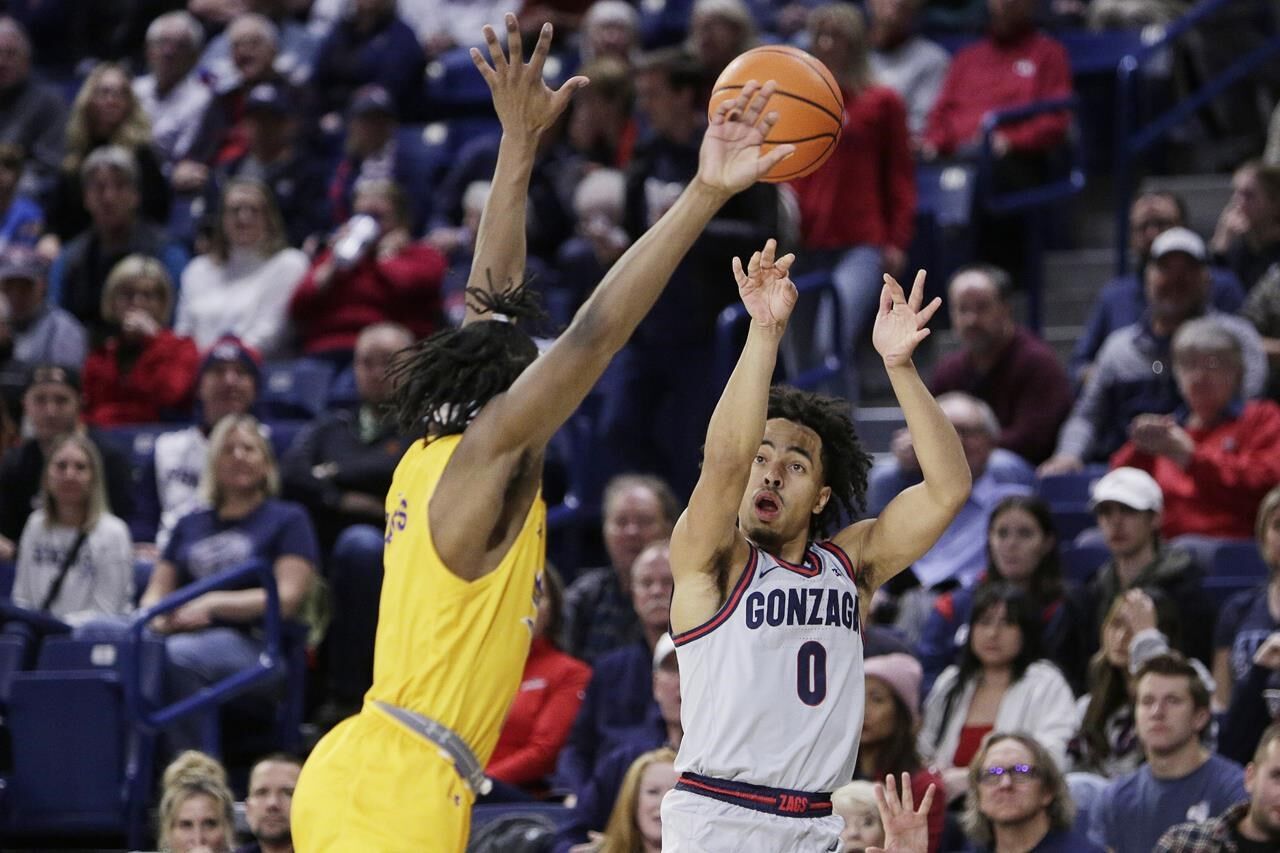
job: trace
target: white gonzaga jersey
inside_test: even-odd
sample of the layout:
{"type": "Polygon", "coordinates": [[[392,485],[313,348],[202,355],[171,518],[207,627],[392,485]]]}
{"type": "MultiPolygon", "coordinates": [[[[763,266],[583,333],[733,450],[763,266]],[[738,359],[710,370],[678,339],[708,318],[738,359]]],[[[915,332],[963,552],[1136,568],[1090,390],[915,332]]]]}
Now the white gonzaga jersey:
{"type": "Polygon", "coordinates": [[[813,792],[829,792],[853,778],[864,710],[864,670],[855,569],[846,553],[832,542],[810,544],[801,566],[783,562],[752,545],[746,568],[717,615],[703,625],[675,636],[681,678],[683,738],[675,765],[676,771],[762,786],[813,792]]]}

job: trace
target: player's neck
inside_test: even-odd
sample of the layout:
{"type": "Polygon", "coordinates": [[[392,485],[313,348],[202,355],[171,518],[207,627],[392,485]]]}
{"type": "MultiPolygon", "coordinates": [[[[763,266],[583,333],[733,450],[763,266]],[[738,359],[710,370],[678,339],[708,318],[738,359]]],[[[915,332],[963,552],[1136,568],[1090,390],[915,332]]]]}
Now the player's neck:
{"type": "Polygon", "coordinates": [[[1047,835],[1051,827],[1047,812],[1041,810],[1027,819],[1015,823],[1001,824],[994,827],[995,842],[994,847],[995,853],[1029,853],[1047,835]]]}

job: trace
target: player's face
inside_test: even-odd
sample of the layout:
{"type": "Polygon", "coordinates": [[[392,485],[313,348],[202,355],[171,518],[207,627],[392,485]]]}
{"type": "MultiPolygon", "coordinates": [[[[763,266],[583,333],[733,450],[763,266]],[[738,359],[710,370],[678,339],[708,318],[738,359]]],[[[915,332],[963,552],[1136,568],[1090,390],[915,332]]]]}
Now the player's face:
{"type": "Polygon", "coordinates": [[[1176,752],[1198,739],[1199,733],[1208,722],[1209,710],[1195,708],[1187,677],[1178,675],[1170,676],[1152,673],[1142,677],[1137,686],[1135,701],[1136,726],[1139,738],[1149,754],[1166,755],[1176,752]]]}
{"type": "Polygon", "coordinates": [[[1027,820],[1047,808],[1052,801],[1052,797],[1035,771],[1035,755],[1017,740],[999,740],[988,748],[981,766],[983,771],[978,787],[979,809],[995,825],[1017,824],[1027,820]],[[999,776],[991,776],[984,772],[994,767],[1009,768],[1024,765],[1034,769],[1029,775],[1007,771],[999,776]]]}
{"type": "Polygon", "coordinates": [[[1022,633],[1019,626],[1010,622],[1004,602],[998,602],[981,615],[973,624],[971,631],[971,641],[974,653],[983,666],[990,668],[1006,667],[1012,664],[1021,650],[1023,641],[1022,633]]]}
{"type": "Polygon", "coordinates": [[[860,803],[844,814],[845,824],[840,836],[844,851],[864,851],[869,847],[879,847],[884,843],[885,837],[877,809],[867,804],[860,803]]]}
{"type": "Polygon", "coordinates": [[[891,737],[894,731],[896,714],[892,690],[883,680],[875,676],[866,676],[864,712],[861,742],[865,744],[881,743],[891,737]]]}
{"type": "Polygon", "coordinates": [[[259,841],[275,844],[282,843],[290,838],[291,801],[301,769],[291,762],[267,761],[258,764],[251,775],[246,803],[246,819],[250,829],[259,841]]]}
{"type": "Polygon", "coordinates": [[[990,353],[1005,342],[1012,327],[1012,318],[1009,308],[1000,298],[998,291],[986,274],[978,271],[968,271],[957,276],[951,284],[949,298],[952,324],[959,339],[970,350],[981,354],[990,353]]]}
{"type": "Polygon", "coordinates": [[[1012,507],[999,514],[992,522],[989,534],[989,544],[995,565],[1001,577],[1010,582],[1020,584],[1028,582],[1042,559],[1054,545],[1054,539],[1043,531],[1034,515],[1019,507],[1012,507]]]}
{"type": "Polygon", "coordinates": [[[1159,525],[1159,517],[1156,513],[1137,510],[1114,501],[1103,501],[1094,511],[1103,535],[1104,543],[1114,557],[1128,557],[1151,545],[1159,525]]]}
{"type": "Polygon", "coordinates": [[[636,485],[619,492],[607,506],[604,527],[605,545],[613,565],[624,577],[628,578],[631,567],[643,549],[652,542],[671,535],[672,520],[666,518],[658,498],[648,487],[636,485]]]}
{"type": "Polygon", "coordinates": [[[229,847],[226,829],[216,802],[212,797],[202,794],[197,794],[189,797],[178,806],[170,832],[170,842],[175,853],[185,853],[201,848],[207,848],[214,851],[227,851],[229,847]]]}
{"type": "Polygon", "coordinates": [[[1245,783],[1251,802],[1247,820],[1271,842],[1280,844],[1280,741],[1273,740],[1268,746],[1260,761],[1253,762],[1246,768],[1245,783]]]}
{"type": "Polygon", "coordinates": [[[824,485],[821,461],[821,440],[813,429],[785,419],[775,418],[767,421],[763,440],[753,461],[750,478],[739,510],[739,524],[746,536],[758,545],[775,546],[806,537],[812,516],[820,512],[830,497],[831,489],[824,485]]]}
{"type": "Polygon", "coordinates": [[[670,607],[674,585],[669,559],[669,548],[654,546],[646,549],[634,563],[631,570],[631,585],[632,603],[636,613],[643,625],[661,632],[666,630],[670,619],[670,607]]]}
{"type": "Polygon", "coordinates": [[[672,762],[653,762],[645,768],[641,776],[637,793],[636,814],[636,828],[646,845],[654,845],[656,849],[661,847],[661,823],[660,808],[663,797],[675,787],[677,777],[672,762]]]}

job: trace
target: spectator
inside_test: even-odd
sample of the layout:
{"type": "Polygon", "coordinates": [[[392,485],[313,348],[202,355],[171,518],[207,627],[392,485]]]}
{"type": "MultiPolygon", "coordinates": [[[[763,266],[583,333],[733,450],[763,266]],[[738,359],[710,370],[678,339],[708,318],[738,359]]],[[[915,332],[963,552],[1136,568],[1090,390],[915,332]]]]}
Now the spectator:
{"type": "Polygon", "coordinates": [[[530,653],[525,665],[521,684],[503,725],[497,745],[486,769],[486,775],[507,788],[506,793],[510,799],[523,799],[548,791],[547,780],[556,766],[556,759],[567,740],[591,676],[591,668],[559,650],[556,639],[560,632],[563,609],[563,587],[557,572],[549,567],[543,572],[541,594],[530,653]]]}
{"type": "MultiPolygon", "coordinates": [[[[373,323],[392,321],[404,323],[417,338],[427,337],[439,327],[442,315],[441,289],[447,262],[439,251],[425,243],[413,241],[410,235],[408,201],[403,189],[389,180],[376,180],[358,186],[355,201],[355,214],[370,218],[376,224],[376,239],[368,240],[355,258],[344,257],[334,249],[322,251],[293,294],[289,309],[305,354],[333,359],[340,363],[349,361],[359,330],[373,323]]],[[[352,232],[353,222],[339,229],[332,242],[335,246],[352,232]]]]}
{"type": "Polygon", "coordinates": [[[504,13],[510,9],[510,4],[496,0],[399,0],[399,14],[415,32],[428,58],[434,59],[454,48],[473,44],[485,25],[490,25],[499,33],[504,31],[504,13]]]}
{"type": "Polygon", "coordinates": [[[914,802],[920,803],[931,784],[938,788],[929,813],[929,853],[937,853],[941,846],[946,806],[945,792],[942,777],[924,764],[917,747],[917,737],[919,732],[922,671],[919,663],[908,654],[893,653],[867,658],[864,663],[866,682],[865,704],[855,777],[868,785],[889,775],[909,774],[914,802]]]}
{"type": "Polygon", "coordinates": [[[1273,849],[1280,847],[1280,819],[1276,816],[1280,808],[1280,722],[1270,726],[1263,735],[1250,763],[1245,767],[1244,788],[1249,796],[1248,802],[1237,803],[1217,817],[1205,822],[1192,822],[1175,825],[1162,835],[1155,849],[1156,853],[1172,853],[1185,850],[1205,851],[1211,853],[1273,849]]]}
{"type": "Polygon", "coordinates": [[[159,808],[158,838],[160,849],[177,853],[230,853],[235,833],[234,798],[229,788],[225,769],[214,758],[194,750],[188,750],[178,755],[166,768],[163,775],[163,790],[159,808]]]}
{"type": "Polygon", "coordinates": [[[1237,681],[1232,690],[1230,703],[1222,720],[1219,743],[1220,754],[1235,761],[1247,761],[1261,741],[1267,727],[1276,722],[1280,715],[1277,700],[1280,684],[1280,632],[1274,632],[1259,645],[1244,676],[1237,681]]]}
{"type": "Polygon", "coordinates": [[[743,0],[695,0],[690,16],[688,37],[684,48],[702,67],[708,84],[715,80],[727,65],[737,56],[756,45],[758,39],[754,20],[749,9],[743,0]]]}
{"type": "MultiPolygon", "coordinates": [[[[880,818],[875,797],[875,783],[858,780],[845,784],[831,793],[832,811],[845,822],[840,837],[842,851],[864,851],[870,848],[881,848],[885,841],[884,827],[880,818]]],[[[939,801],[940,797],[935,799],[935,804],[939,801]]]]}
{"type": "Polygon", "coordinates": [[[968,769],[965,806],[962,822],[978,853],[985,851],[1026,850],[1041,853],[1103,853],[1102,849],[1074,828],[1075,808],[1056,756],[1034,737],[1008,729],[999,729],[986,738],[968,769]]]}
{"type": "Polygon", "coordinates": [[[165,548],[175,526],[182,517],[202,507],[196,486],[207,462],[210,434],[223,417],[230,415],[246,415],[254,404],[261,380],[261,357],[233,336],[218,341],[203,357],[196,382],[197,422],[190,426],[156,436],[151,460],[141,479],[139,518],[134,527],[134,541],[153,542],[161,551],[165,548]]]}
{"type": "Polygon", "coordinates": [[[112,63],[101,63],[95,67],[83,84],[72,105],[66,129],[66,145],[62,168],[48,205],[48,228],[60,241],[70,240],[90,225],[90,215],[83,185],[82,169],[91,153],[103,147],[120,147],[132,157],[137,167],[140,215],[149,221],[158,224],[167,223],[170,203],[169,188],[152,145],[150,119],[134,93],[130,76],[122,66],[112,63]]]}
{"type": "MultiPolygon", "coordinates": [[[[277,499],[279,477],[272,452],[258,422],[250,416],[231,416],[220,422],[211,435],[208,460],[199,485],[208,509],[194,511],[179,521],[153,572],[139,606],[147,608],[185,586],[255,559],[271,564],[278,585],[281,614],[286,619],[295,618],[306,595],[319,558],[314,530],[302,506],[277,499]]],[[[166,689],[170,702],[191,696],[224,677],[254,665],[262,653],[261,620],[267,604],[265,591],[252,580],[239,589],[210,591],[153,621],[153,630],[166,636],[166,689]]],[[[168,731],[173,746],[180,747],[199,742],[206,714],[186,718],[168,731]]]]}
{"type": "Polygon", "coordinates": [[[1182,821],[1202,823],[1245,797],[1242,767],[1213,753],[1201,744],[1201,735],[1210,722],[1209,693],[1196,670],[1176,652],[1149,659],[1134,676],[1137,734],[1147,759],[1142,767],[1112,782],[1101,795],[1092,814],[1091,840],[1117,853],[1134,853],[1152,850],[1167,828],[1182,821]]]}
{"type": "Polygon", "coordinates": [[[40,191],[50,188],[63,160],[64,130],[67,109],[64,100],[55,87],[32,78],[32,44],[24,28],[11,16],[0,17],[0,105],[0,143],[18,146],[31,157],[29,182],[31,191],[40,191]]]}
{"type": "Polygon", "coordinates": [[[84,191],[84,202],[91,220],[89,227],[69,242],[57,257],[50,274],[50,301],[64,308],[86,327],[94,344],[108,331],[100,317],[101,295],[107,277],[116,264],[129,254],[142,254],[158,258],[176,281],[188,259],[186,250],[174,243],[162,227],[140,219],[138,169],[132,153],[118,146],[104,146],[88,154],[79,172],[84,191]]]}
{"type": "Polygon", "coordinates": [[[906,106],[908,129],[915,147],[925,132],[927,119],[942,88],[951,57],[945,49],[916,32],[917,18],[922,4],[921,0],[872,0],[868,4],[870,15],[869,40],[872,48],[869,57],[870,67],[873,77],[899,94],[906,106]]]}
{"type": "Polygon", "coordinates": [[[12,314],[9,300],[0,285],[0,411],[5,415],[0,421],[0,456],[12,446],[12,440],[16,438],[17,423],[21,418],[21,401],[29,368],[15,356],[12,314]]]}
{"type": "Polygon", "coordinates": [[[133,598],[133,565],[131,541],[126,523],[112,514],[107,504],[102,461],[94,444],[82,435],[72,434],[57,440],[52,446],[41,484],[40,507],[32,512],[24,527],[18,548],[13,600],[18,606],[43,611],[72,624],[80,624],[100,616],[123,616],[131,610],[133,598]]]}
{"type": "Polygon", "coordinates": [[[1054,351],[1031,331],[1015,323],[1012,303],[1013,281],[1005,271],[985,264],[965,267],[952,277],[948,290],[948,305],[953,329],[962,348],[942,358],[934,368],[930,389],[936,396],[950,391],[964,391],[990,404],[1002,428],[997,446],[1017,454],[1034,465],[1045,461],[1053,451],[1058,431],[1072,407],[1071,387],[1054,351]]]}
{"type": "Polygon", "coordinates": [[[1115,600],[1131,589],[1160,590],[1174,602],[1184,628],[1180,651],[1203,661],[1209,661],[1214,614],[1201,586],[1202,571],[1190,552],[1180,547],[1165,545],[1160,534],[1164,500],[1159,484],[1146,472],[1132,468],[1116,468],[1094,483],[1091,490],[1090,508],[1095,515],[1109,557],[1080,595],[1089,638],[1097,637],[1115,600]]]}
{"type": "Polygon", "coordinates": [[[133,510],[132,480],[127,460],[100,437],[85,429],[80,418],[82,401],[79,375],[76,369],[42,363],[32,368],[23,399],[24,419],[30,428],[31,437],[7,453],[0,464],[0,559],[12,559],[13,543],[18,539],[31,512],[39,507],[38,500],[46,473],[47,461],[57,440],[68,434],[85,434],[95,444],[102,459],[109,510],[121,518],[129,518],[133,510]]]}
{"type": "Polygon", "coordinates": [[[395,0],[357,0],[349,5],[347,16],[336,24],[319,47],[311,83],[321,94],[319,109],[323,114],[341,111],[359,87],[370,84],[378,85],[388,92],[397,115],[411,115],[416,108],[417,95],[422,85],[425,60],[414,32],[397,14],[395,0]]]}
{"type": "Polygon", "coordinates": [[[302,766],[298,758],[282,753],[273,753],[258,760],[250,770],[245,808],[245,820],[255,841],[238,847],[235,853],[295,853],[291,838],[291,800],[302,766]]]}
{"type": "Polygon", "coordinates": [[[271,65],[280,75],[298,85],[306,85],[312,74],[321,38],[294,17],[291,0],[245,0],[222,33],[209,43],[200,59],[200,66],[203,72],[212,79],[219,90],[247,81],[255,69],[244,64],[245,53],[261,50],[262,44],[254,37],[245,38],[247,33],[255,31],[260,35],[267,31],[263,23],[271,25],[272,57],[271,65]],[[249,29],[237,28],[250,18],[258,18],[249,29]]]}
{"type": "Polygon", "coordinates": [[[269,188],[256,181],[242,178],[230,181],[222,195],[217,226],[209,253],[195,257],[183,272],[174,328],[178,334],[191,337],[202,352],[224,335],[234,335],[269,359],[283,356],[290,349],[287,304],[306,271],[306,254],[287,245],[282,222],[269,188]]]}
{"type": "Polygon", "coordinates": [[[1044,657],[1057,665],[1075,691],[1083,688],[1086,643],[1082,634],[1077,604],[1066,595],[1058,551],[1058,540],[1049,506],[1038,498],[1018,495],[1003,498],[992,510],[987,529],[987,569],[975,585],[946,592],[938,597],[925,625],[917,653],[924,667],[926,693],[943,668],[951,664],[965,643],[975,595],[984,585],[1009,584],[1024,590],[1039,618],[1040,634],[1039,645],[1044,657]]]}
{"type": "Polygon", "coordinates": [[[1251,292],[1240,313],[1253,324],[1261,337],[1261,344],[1267,356],[1269,365],[1269,378],[1266,394],[1272,399],[1280,400],[1280,264],[1276,264],[1265,274],[1251,292]]]}
{"type": "Polygon", "coordinates": [[[602,497],[604,545],[610,561],[609,566],[585,570],[566,590],[564,648],[570,654],[591,664],[603,653],[639,639],[642,633],[639,620],[628,594],[631,587],[631,567],[641,552],[652,543],[669,537],[680,511],[678,502],[668,485],[657,477],[639,475],[619,475],[606,484],[602,497]]]}
{"type": "MultiPolygon", "coordinates": [[[[1104,341],[1112,332],[1140,321],[1147,307],[1145,289],[1142,283],[1154,240],[1169,228],[1186,226],[1186,202],[1181,196],[1169,190],[1151,190],[1136,196],[1130,209],[1129,251],[1134,271],[1113,279],[1102,286],[1095,300],[1084,329],[1073,350],[1069,367],[1073,380],[1083,384],[1104,341]]],[[[1217,311],[1230,314],[1239,311],[1244,301],[1244,293],[1234,273],[1213,265],[1210,269],[1210,302],[1217,311]]]]}
{"type": "Polygon", "coordinates": [[[967,770],[990,731],[1025,731],[1041,743],[1057,763],[1063,764],[1072,728],[1074,699],[1071,689],[1055,666],[1040,659],[1038,614],[1026,594],[1009,585],[994,585],[983,588],[975,599],[968,637],[959,661],[942,672],[926,699],[919,743],[921,752],[940,770],[948,797],[955,799],[966,791],[967,770]]]}
{"type": "Polygon", "coordinates": [[[1267,270],[1280,259],[1280,167],[1267,166],[1255,160],[1238,167],[1233,177],[1231,198],[1221,214],[1211,242],[1213,255],[1234,272],[1247,291],[1251,291],[1267,270]]]}
{"type": "Polygon", "coordinates": [[[1258,650],[1270,636],[1280,631],[1280,487],[1272,489],[1263,499],[1257,513],[1255,536],[1259,552],[1269,571],[1266,583],[1257,588],[1237,593],[1227,600],[1219,612],[1214,640],[1213,673],[1217,688],[1215,699],[1220,708],[1228,705],[1234,685],[1245,678],[1254,666],[1258,650]]]}
{"type": "Polygon", "coordinates": [[[557,771],[558,779],[572,790],[580,790],[592,776],[599,761],[617,748],[639,737],[646,740],[665,731],[660,706],[653,698],[655,688],[653,678],[656,646],[668,628],[673,584],[669,559],[669,541],[664,539],[649,544],[633,562],[629,587],[632,606],[640,621],[643,638],[598,656],[594,664],[592,677],[560,758],[557,771]]]}
{"type": "Polygon", "coordinates": [[[640,20],[636,8],[623,0],[597,0],[590,5],[582,19],[579,37],[579,49],[583,66],[606,57],[616,58],[629,66],[633,65],[639,48],[640,36],[639,30],[640,20]]]}
{"type": "Polygon", "coordinates": [[[845,369],[842,385],[852,400],[859,395],[858,353],[869,341],[870,327],[883,284],[883,272],[901,276],[912,237],[916,203],[914,173],[902,99],[890,88],[877,84],[868,65],[864,20],[860,11],[849,3],[821,5],[812,12],[808,26],[812,52],[829,68],[839,84],[844,101],[843,129],[830,160],[821,171],[790,183],[797,196],[805,268],[829,270],[839,298],[841,323],[838,329],[817,320],[817,300],[805,300],[792,318],[790,348],[797,350],[797,372],[822,362],[829,352],[840,356],[845,369]],[[802,352],[811,341],[819,345],[818,351],[802,352]]]}
{"type": "Polygon", "coordinates": [[[152,143],[161,160],[163,170],[172,177],[173,166],[190,157],[201,124],[213,98],[211,88],[195,68],[204,42],[204,32],[195,18],[185,11],[172,11],[155,18],[146,30],[146,62],[149,73],[133,80],[134,96],[150,120],[152,143]]]}
{"type": "Polygon", "coordinates": [[[0,252],[0,290],[8,301],[13,339],[13,357],[28,365],[47,363],[78,369],[84,362],[88,348],[86,332],[79,322],[66,311],[47,299],[48,265],[38,253],[20,246],[12,246],[0,252]]]}
{"type": "Polygon", "coordinates": [[[1184,322],[1173,338],[1173,371],[1186,408],[1173,415],[1138,415],[1130,426],[1130,440],[1112,458],[1112,465],[1134,467],[1150,472],[1165,495],[1162,532],[1166,539],[1185,534],[1242,539],[1251,537],[1259,505],[1266,492],[1280,482],[1280,406],[1266,399],[1240,403],[1240,389],[1243,367],[1240,343],[1216,318],[1206,317],[1184,322]]]}
{"type": "Polygon", "coordinates": [[[631,157],[637,138],[637,124],[633,117],[634,95],[635,90],[631,67],[623,60],[613,57],[604,57],[581,67],[578,71],[592,81],[570,105],[566,134],[568,145],[576,154],[577,168],[567,168],[562,178],[576,186],[581,178],[600,167],[625,169],[631,157]]]}
{"type": "Polygon", "coordinates": [[[659,853],[662,848],[661,815],[660,810],[662,798],[675,787],[678,778],[674,768],[675,752],[668,748],[662,748],[639,756],[627,772],[605,832],[601,853],[659,853]]]}
{"type": "Polygon", "coordinates": [[[1060,434],[1055,454],[1038,468],[1041,476],[1079,471],[1085,461],[1104,461],[1123,444],[1131,423],[1138,414],[1170,414],[1181,404],[1172,371],[1165,368],[1172,360],[1171,343],[1174,334],[1185,321],[1207,314],[1216,317],[1239,340],[1243,357],[1243,397],[1256,397],[1266,384],[1266,360],[1256,330],[1244,319],[1216,312],[1208,303],[1209,280],[1204,243],[1193,231],[1178,227],[1163,232],[1152,244],[1151,259],[1144,271],[1148,307],[1141,321],[1110,334],[1099,353],[1094,368],[1060,434]]]}
{"type": "Polygon", "coordinates": [[[141,255],[131,255],[119,262],[109,275],[103,293],[101,316],[116,332],[87,356],[84,372],[84,418],[88,424],[103,427],[160,421],[165,414],[185,413],[189,406],[198,363],[196,345],[188,338],[176,336],[168,325],[173,301],[173,284],[160,261],[141,255]]]}
{"type": "Polygon", "coordinates": [[[549,295],[547,302],[553,321],[567,325],[577,307],[583,303],[615,262],[630,245],[631,239],[623,227],[626,188],[624,174],[612,169],[594,169],[585,174],[574,190],[573,206],[577,232],[559,250],[555,267],[560,273],[561,281],[558,290],[549,295]]]}
{"type": "MultiPolygon", "coordinates": [[[[0,252],[11,246],[34,247],[44,230],[44,216],[42,208],[34,199],[19,190],[19,184],[23,173],[25,157],[23,150],[19,146],[9,143],[0,143],[0,252]]],[[[0,46],[4,40],[0,31],[0,46]]]]}

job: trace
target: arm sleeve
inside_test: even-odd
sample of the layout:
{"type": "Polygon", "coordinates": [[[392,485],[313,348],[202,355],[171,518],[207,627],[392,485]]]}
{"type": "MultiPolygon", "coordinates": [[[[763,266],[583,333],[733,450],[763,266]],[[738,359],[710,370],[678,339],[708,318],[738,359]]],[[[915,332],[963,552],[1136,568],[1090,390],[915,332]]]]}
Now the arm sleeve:
{"type": "Polygon", "coordinates": [[[1196,446],[1186,469],[1204,499],[1236,508],[1245,516],[1252,518],[1258,503],[1270,488],[1280,481],[1280,409],[1269,403],[1249,404],[1238,433],[1242,446],[1230,451],[1207,445],[1196,446]]]}
{"type": "MultiPolygon", "coordinates": [[[[1065,111],[1044,113],[1013,125],[1004,126],[1002,132],[1008,140],[1012,151],[1044,151],[1057,145],[1065,139],[1070,122],[1069,112],[1065,111]]],[[[1040,73],[1036,82],[1034,101],[1046,100],[1071,96],[1072,88],[1069,62],[1064,48],[1058,42],[1050,42],[1043,51],[1040,63],[1040,73]]]]}
{"type": "Polygon", "coordinates": [[[305,426],[282,457],[280,464],[281,479],[287,496],[312,508],[336,508],[341,498],[341,491],[332,478],[320,479],[312,473],[313,467],[322,461],[317,448],[323,423],[314,422],[305,426]]]}
{"type": "Polygon", "coordinates": [[[22,530],[16,554],[15,578],[11,596],[15,605],[33,610],[38,604],[35,577],[35,565],[34,561],[35,541],[38,534],[30,517],[22,530]]]}
{"type": "Polygon", "coordinates": [[[96,576],[92,594],[92,608],[98,615],[121,615],[129,613],[132,608],[133,588],[133,566],[132,543],[126,526],[118,518],[104,516],[102,537],[95,551],[95,568],[96,576]]]}
{"type": "Polygon", "coordinates": [[[319,547],[317,537],[310,518],[302,507],[296,504],[287,504],[289,516],[282,528],[278,546],[273,557],[277,559],[283,556],[296,556],[309,561],[315,567],[319,568],[319,547]]]}
{"type": "Polygon", "coordinates": [[[489,767],[489,774],[512,784],[524,784],[544,778],[554,770],[557,756],[567,739],[578,709],[581,705],[591,670],[584,667],[575,667],[560,676],[550,688],[551,694],[540,708],[529,736],[522,746],[499,763],[489,767]]]}
{"type": "Polygon", "coordinates": [[[1097,426],[1105,417],[1105,391],[1111,380],[1111,367],[1104,357],[1106,350],[1105,345],[1096,363],[1096,367],[1080,394],[1060,433],[1055,455],[1086,459],[1097,433],[1097,426]]]}
{"type": "Polygon", "coordinates": [[[905,108],[901,99],[894,94],[887,94],[882,118],[884,129],[884,144],[882,178],[887,184],[887,191],[884,195],[886,208],[884,212],[889,244],[905,252],[910,246],[913,235],[917,202],[914,161],[910,150],[905,108]]]}
{"type": "Polygon", "coordinates": [[[1229,705],[1219,733],[1218,752],[1222,755],[1245,765],[1251,760],[1262,733],[1272,721],[1263,692],[1273,672],[1266,668],[1252,664],[1244,678],[1240,679],[1233,688],[1229,705]]]}

